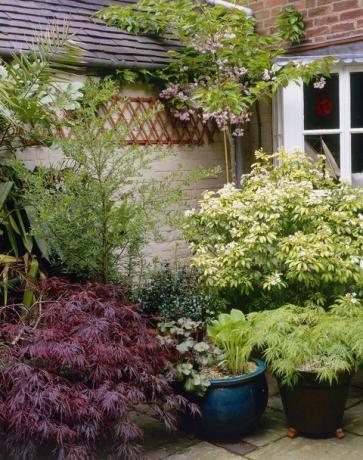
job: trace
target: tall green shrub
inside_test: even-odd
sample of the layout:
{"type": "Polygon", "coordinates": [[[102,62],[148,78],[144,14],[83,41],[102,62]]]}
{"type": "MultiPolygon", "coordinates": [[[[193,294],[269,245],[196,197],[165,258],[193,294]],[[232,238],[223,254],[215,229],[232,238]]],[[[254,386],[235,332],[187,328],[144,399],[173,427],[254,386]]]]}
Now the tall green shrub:
{"type": "Polygon", "coordinates": [[[185,233],[193,253],[193,264],[200,269],[206,282],[234,296],[235,305],[248,310],[274,308],[287,303],[306,306],[312,304],[324,306],[331,305],[338,296],[362,290],[363,272],[361,267],[363,255],[363,190],[352,187],[346,183],[334,181],[327,173],[323,163],[315,164],[301,153],[287,154],[281,152],[273,156],[260,154],[252,172],[244,177],[241,190],[229,184],[216,193],[208,191],[200,203],[200,209],[187,212],[185,233]]]}
{"type": "Polygon", "coordinates": [[[41,168],[33,174],[23,172],[27,190],[25,198],[35,211],[32,223],[34,235],[44,238],[66,271],[88,278],[109,282],[118,279],[120,271],[129,276],[133,274],[140,251],[152,233],[156,232],[161,220],[165,220],[168,206],[177,202],[182,197],[181,189],[195,179],[208,173],[201,170],[183,177],[179,172],[168,174],[161,178],[145,178],[144,173],[154,161],[163,159],[170,153],[168,149],[149,148],[128,144],[127,139],[134,128],[146,119],[138,120],[130,126],[120,120],[114,130],[111,126],[118,117],[122,100],[118,100],[119,94],[117,85],[111,79],[100,83],[90,79],[84,86],[81,106],[73,111],[68,121],[71,128],[71,136],[56,139],[65,156],[64,164],[57,168],[49,169],[41,168]]]}

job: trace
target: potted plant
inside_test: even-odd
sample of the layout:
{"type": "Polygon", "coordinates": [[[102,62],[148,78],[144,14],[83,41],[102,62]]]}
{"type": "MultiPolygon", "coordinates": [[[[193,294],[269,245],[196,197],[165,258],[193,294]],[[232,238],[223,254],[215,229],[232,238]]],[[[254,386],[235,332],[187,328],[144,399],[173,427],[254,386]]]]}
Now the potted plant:
{"type": "Polygon", "coordinates": [[[265,374],[266,366],[262,361],[251,357],[250,336],[250,326],[244,314],[238,310],[232,310],[230,314],[220,314],[216,320],[208,327],[208,333],[206,339],[198,342],[193,331],[197,323],[179,321],[166,326],[174,336],[185,337],[176,345],[180,354],[177,369],[177,379],[182,388],[182,394],[188,396],[190,400],[199,404],[201,411],[201,417],[193,424],[197,431],[205,437],[217,439],[235,439],[251,429],[258,421],[266,408],[268,397],[268,392],[265,374]],[[189,331],[185,332],[185,326],[189,327],[189,331]]]}
{"type": "Polygon", "coordinates": [[[320,307],[301,307],[293,305],[287,305],[275,310],[252,313],[248,316],[251,328],[251,345],[261,349],[264,357],[277,379],[283,404],[289,427],[288,434],[292,438],[300,434],[312,437],[323,437],[335,435],[339,438],[345,436],[342,427],[344,411],[351,379],[363,357],[363,305],[354,294],[348,294],[340,299],[327,311],[320,307]]]}

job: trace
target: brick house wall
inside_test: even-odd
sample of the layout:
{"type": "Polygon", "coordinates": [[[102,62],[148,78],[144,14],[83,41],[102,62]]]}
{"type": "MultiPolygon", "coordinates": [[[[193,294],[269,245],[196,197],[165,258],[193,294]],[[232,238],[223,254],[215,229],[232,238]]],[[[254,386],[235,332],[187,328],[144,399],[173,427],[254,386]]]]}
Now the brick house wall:
{"type": "MultiPolygon", "coordinates": [[[[306,28],[306,40],[301,44],[288,48],[287,52],[302,54],[306,51],[321,48],[326,46],[357,42],[363,40],[363,0],[249,0],[247,3],[252,9],[257,22],[257,28],[260,33],[274,33],[276,19],[281,10],[289,6],[295,7],[303,16],[306,28]]],[[[261,118],[263,138],[262,145],[265,151],[271,151],[273,143],[273,124],[271,103],[264,106],[261,118]]],[[[253,152],[257,144],[256,140],[257,134],[257,121],[255,115],[246,136],[247,140],[245,151],[246,160],[249,164],[253,158],[253,152]]]]}
{"type": "Polygon", "coordinates": [[[255,18],[257,19],[259,30],[266,33],[271,33],[274,29],[276,18],[280,11],[287,6],[293,6],[302,13],[305,21],[307,36],[304,45],[323,45],[328,41],[351,41],[358,37],[362,38],[363,32],[363,0],[266,0],[251,0],[248,5],[253,9],[255,18]]]}

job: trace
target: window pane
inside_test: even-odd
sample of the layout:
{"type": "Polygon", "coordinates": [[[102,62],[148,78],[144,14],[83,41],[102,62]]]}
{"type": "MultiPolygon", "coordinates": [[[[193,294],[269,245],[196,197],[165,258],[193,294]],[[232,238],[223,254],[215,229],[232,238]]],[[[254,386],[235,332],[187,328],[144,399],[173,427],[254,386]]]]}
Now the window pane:
{"type": "Polygon", "coordinates": [[[314,82],[304,86],[304,130],[317,129],[339,129],[339,78],[337,74],[335,74],[326,79],[325,87],[321,89],[314,88],[314,82]]]}
{"type": "Polygon", "coordinates": [[[362,173],[363,171],[363,134],[352,134],[352,173],[362,173]]]}
{"type": "Polygon", "coordinates": [[[338,177],[340,176],[340,134],[330,134],[328,135],[311,135],[305,136],[305,153],[314,160],[318,160],[318,155],[324,155],[329,169],[333,176],[338,177]]]}
{"type": "Polygon", "coordinates": [[[363,128],[363,73],[352,73],[350,79],[351,77],[351,127],[356,128],[363,128]]]}

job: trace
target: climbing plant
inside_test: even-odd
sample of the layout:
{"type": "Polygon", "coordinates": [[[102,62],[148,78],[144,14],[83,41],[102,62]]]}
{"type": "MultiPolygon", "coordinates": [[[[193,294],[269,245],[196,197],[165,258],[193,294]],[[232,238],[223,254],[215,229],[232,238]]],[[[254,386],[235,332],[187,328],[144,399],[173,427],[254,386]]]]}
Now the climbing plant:
{"type": "Polygon", "coordinates": [[[308,64],[300,64],[290,63],[284,66],[274,63],[276,57],[283,54],[283,39],[280,34],[268,35],[257,34],[255,19],[247,16],[243,11],[217,6],[211,7],[205,1],[179,0],[171,2],[167,0],[140,0],[136,5],[124,6],[113,4],[99,12],[98,16],[107,22],[131,33],[162,36],[174,41],[169,63],[154,71],[145,69],[136,73],[118,74],[127,82],[140,77],[152,80],[161,86],[160,98],[172,106],[176,117],[183,121],[188,121],[193,114],[198,114],[205,123],[212,119],[224,134],[226,161],[226,181],[230,182],[227,142],[231,142],[230,133],[234,136],[243,136],[244,125],[249,122],[254,105],[259,101],[271,97],[278,89],[287,85],[289,81],[301,79],[306,83],[318,75],[329,76],[330,58],[308,64]]]}
{"type": "Polygon", "coordinates": [[[304,20],[302,14],[293,7],[288,7],[283,9],[278,16],[276,24],[278,32],[284,40],[291,42],[293,44],[298,44],[302,42],[305,38],[306,34],[305,29],[305,25],[304,20]]]}

